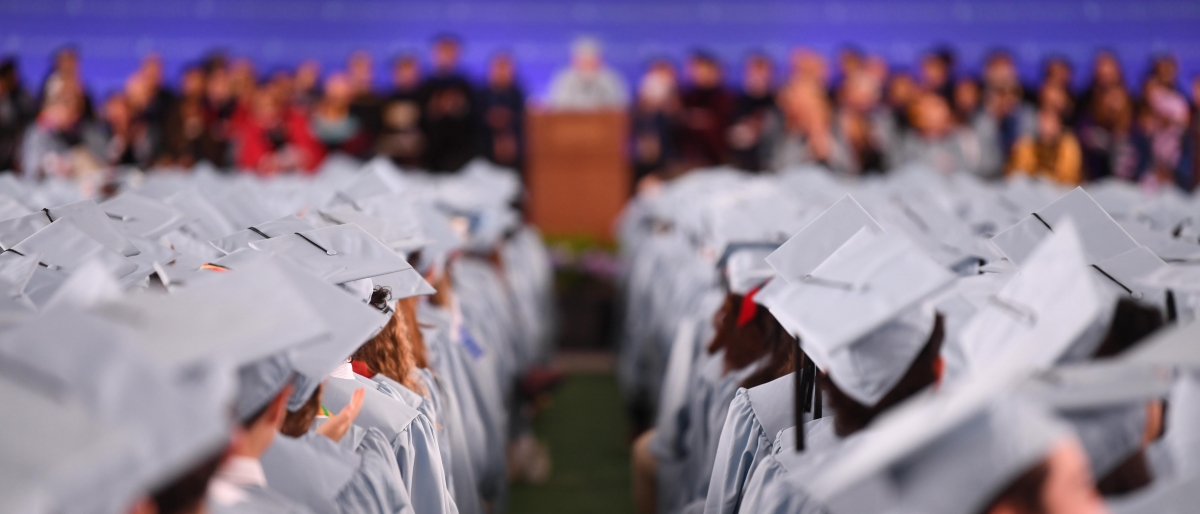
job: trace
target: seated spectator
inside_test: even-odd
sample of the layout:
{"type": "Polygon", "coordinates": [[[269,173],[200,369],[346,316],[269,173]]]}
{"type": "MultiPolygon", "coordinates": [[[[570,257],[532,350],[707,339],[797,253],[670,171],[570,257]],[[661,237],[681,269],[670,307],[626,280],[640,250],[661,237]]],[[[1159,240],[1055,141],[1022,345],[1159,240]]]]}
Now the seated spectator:
{"type": "Polygon", "coordinates": [[[939,94],[928,92],[919,95],[910,108],[909,118],[912,122],[913,130],[906,133],[898,144],[896,166],[918,165],[925,166],[947,174],[963,172],[981,174],[980,165],[980,145],[978,140],[969,128],[956,125],[948,104],[939,94]]]}
{"type": "MultiPolygon", "coordinates": [[[[1077,103],[1084,110],[1088,110],[1099,101],[1097,98],[1113,87],[1125,87],[1126,83],[1121,63],[1113,52],[1107,49],[1099,50],[1093,59],[1092,74],[1090,81],[1079,97],[1077,103]]],[[[1081,112],[1078,121],[1082,121],[1083,117],[1091,113],[1081,112]]]]}
{"type": "Polygon", "coordinates": [[[1131,180],[1136,179],[1142,159],[1139,141],[1143,140],[1134,124],[1134,105],[1124,86],[1116,85],[1103,90],[1091,92],[1092,103],[1086,107],[1086,112],[1082,116],[1078,132],[1083,156],[1084,177],[1088,180],[1097,180],[1108,177],[1113,177],[1131,180]]]}
{"type": "Polygon", "coordinates": [[[209,69],[205,83],[205,118],[211,144],[205,145],[205,153],[199,157],[222,169],[230,166],[233,161],[230,144],[235,114],[247,111],[244,107],[240,108],[239,99],[234,96],[233,82],[229,70],[217,61],[209,63],[209,69]]]}
{"type": "Polygon", "coordinates": [[[753,171],[763,170],[762,153],[762,138],[765,120],[775,109],[774,69],[771,60],[765,54],[754,53],[747,58],[743,72],[742,89],[737,98],[732,124],[729,130],[729,142],[733,164],[742,169],[753,171]]]}
{"type": "Polygon", "coordinates": [[[461,44],[457,37],[450,35],[441,35],[434,39],[431,55],[432,71],[422,85],[420,95],[422,105],[421,120],[426,143],[425,152],[425,162],[427,169],[437,172],[457,171],[477,155],[479,114],[475,93],[472,84],[460,69],[461,44]]]}
{"type": "Polygon", "coordinates": [[[387,156],[399,166],[418,167],[422,165],[424,146],[424,136],[421,130],[421,101],[420,97],[421,75],[420,65],[416,57],[410,54],[405,54],[396,59],[393,65],[392,80],[393,88],[383,104],[381,133],[377,143],[377,151],[381,154],[387,156]]]}
{"type": "Polygon", "coordinates": [[[995,51],[988,56],[985,63],[983,78],[983,107],[971,125],[980,143],[981,153],[978,172],[985,177],[999,177],[1003,172],[1006,159],[1018,139],[1034,132],[1036,123],[1036,110],[1025,102],[1015,63],[1006,51],[995,51]]]}
{"type": "Polygon", "coordinates": [[[872,75],[860,72],[845,78],[837,92],[837,106],[834,121],[834,132],[845,141],[850,152],[849,167],[847,171],[853,174],[880,173],[884,171],[884,146],[887,141],[884,126],[878,118],[886,115],[878,110],[880,87],[872,75]]]}
{"type": "Polygon", "coordinates": [[[767,125],[769,161],[772,170],[779,171],[794,167],[815,164],[824,166],[836,171],[845,171],[853,168],[850,151],[845,142],[837,137],[831,129],[831,113],[826,93],[820,84],[812,80],[802,79],[791,82],[778,95],[779,115],[773,116],[767,125]]]}
{"type": "Polygon", "coordinates": [[[953,102],[954,88],[954,76],[955,56],[953,51],[947,47],[941,47],[928,53],[921,59],[920,68],[922,85],[925,90],[935,92],[944,98],[948,103],[953,102]]]}
{"type": "Polygon", "coordinates": [[[1035,135],[1022,137],[1014,146],[1007,168],[1008,174],[1023,174],[1044,177],[1064,185],[1078,185],[1081,180],[1081,153],[1080,146],[1074,135],[1064,129],[1064,121],[1060,112],[1047,106],[1038,111],[1038,123],[1035,135]]]}
{"type": "Polygon", "coordinates": [[[308,121],[300,111],[286,105],[268,89],[257,90],[248,108],[243,106],[231,125],[231,140],[235,153],[235,164],[241,169],[260,175],[270,175],[293,171],[313,171],[323,158],[322,146],[310,132],[308,121]]]}
{"type": "Polygon", "coordinates": [[[512,56],[506,53],[494,55],[489,64],[486,83],[479,95],[479,104],[483,121],[482,134],[484,155],[494,163],[520,170],[523,165],[525,93],[516,80],[516,71],[512,56]]]}
{"type": "Polygon", "coordinates": [[[373,141],[381,131],[383,98],[374,91],[374,67],[371,55],[363,49],[351,54],[347,61],[347,73],[351,90],[353,95],[350,108],[355,117],[362,123],[369,137],[373,141]]]}
{"type": "Polygon", "coordinates": [[[324,81],[324,96],[312,108],[310,119],[312,133],[324,148],[324,153],[341,152],[359,158],[365,158],[371,150],[372,140],[363,121],[358,118],[351,110],[351,102],[353,98],[353,90],[349,79],[345,74],[335,73],[324,81]]]}
{"type": "Polygon", "coordinates": [[[134,106],[127,93],[119,92],[109,96],[102,105],[96,136],[101,138],[95,142],[97,154],[109,166],[127,166],[146,169],[157,155],[158,146],[150,126],[146,120],[138,116],[134,106]]]}
{"type": "Polygon", "coordinates": [[[100,139],[92,135],[93,128],[83,118],[85,104],[83,91],[78,84],[67,79],[68,75],[53,75],[44,87],[46,96],[33,126],[27,130],[22,145],[21,154],[22,158],[21,167],[23,176],[31,180],[47,176],[68,177],[79,177],[95,173],[103,167],[95,152],[95,143],[100,139]],[[88,143],[93,143],[90,149],[88,143]]]}
{"type": "Polygon", "coordinates": [[[607,67],[603,61],[600,43],[593,38],[581,37],[572,44],[570,67],[557,73],[550,86],[548,104],[551,108],[569,110],[624,109],[629,101],[629,95],[623,80],[615,71],[607,67]]]}
{"type": "Polygon", "coordinates": [[[703,51],[696,51],[690,57],[687,66],[690,85],[681,95],[682,110],[680,114],[681,128],[678,138],[681,157],[685,168],[708,167],[727,162],[726,134],[733,114],[735,101],[733,94],[724,86],[721,66],[715,56],[703,51]]]}
{"type": "Polygon", "coordinates": [[[1174,89],[1164,84],[1162,76],[1152,75],[1143,84],[1143,106],[1138,115],[1138,123],[1140,131],[1147,137],[1148,149],[1145,153],[1146,163],[1141,168],[1140,180],[1145,183],[1161,185],[1174,183],[1184,188],[1190,187],[1192,177],[1185,154],[1192,149],[1184,147],[1188,140],[1184,137],[1189,121],[1189,111],[1187,101],[1174,89]]]}
{"type": "Polygon", "coordinates": [[[320,86],[321,66],[319,62],[310,59],[304,61],[296,68],[292,82],[292,100],[298,107],[309,108],[317,102],[321,96],[320,86]]]}
{"type": "Polygon", "coordinates": [[[0,61],[0,172],[19,170],[18,151],[27,126],[37,114],[34,100],[21,83],[16,60],[10,57],[0,61]]]}
{"type": "Polygon", "coordinates": [[[202,160],[211,160],[211,156],[224,151],[218,144],[208,116],[206,75],[203,66],[195,65],[185,69],[181,78],[179,96],[166,125],[165,144],[171,160],[176,166],[190,167],[202,160]]]}
{"type": "Polygon", "coordinates": [[[660,59],[652,62],[639,84],[632,122],[634,182],[640,189],[654,180],[643,183],[643,179],[672,174],[677,161],[676,136],[678,127],[679,101],[675,71],[669,60],[660,59]]]}
{"type": "Polygon", "coordinates": [[[40,110],[50,97],[52,82],[56,79],[76,84],[81,93],[82,103],[82,118],[89,121],[93,115],[93,107],[90,92],[84,81],[80,71],[80,57],[78,48],[72,45],[67,45],[56,50],[53,55],[50,69],[42,83],[38,97],[40,110]]]}
{"type": "Polygon", "coordinates": [[[981,100],[981,92],[979,82],[971,77],[962,77],[957,80],[954,87],[953,102],[953,110],[958,123],[961,125],[970,124],[975,118],[978,112],[981,100]]]}

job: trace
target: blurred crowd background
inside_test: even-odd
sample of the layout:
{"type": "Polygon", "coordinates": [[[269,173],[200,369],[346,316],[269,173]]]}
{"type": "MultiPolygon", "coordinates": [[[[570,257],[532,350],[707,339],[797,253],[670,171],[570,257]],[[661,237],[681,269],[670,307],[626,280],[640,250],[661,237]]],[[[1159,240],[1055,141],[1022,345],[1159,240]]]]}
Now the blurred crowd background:
{"type": "Polygon", "coordinates": [[[1200,177],[1200,76],[1190,69],[1197,45],[1161,38],[1182,35],[1179,24],[1200,19],[1200,10],[1186,2],[1147,2],[1135,7],[1061,0],[1028,12],[967,1],[948,6],[832,4],[737,8],[719,1],[690,7],[651,1],[640,11],[620,3],[550,5],[542,3],[474,1],[436,9],[430,4],[218,2],[74,2],[0,6],[9,33],[1,48],[10,52],[0,65],[0,168],[27,176],[84,174],[116,166],[189,166],[205,161],[220,169],[262,174],[314,170],[327,155],[385,156],[402,166],[452,172],[477,155],[522,170],[526,151],[526,109],[616,109],[629,113],[628,159],[635,184],[717,164],[768,171],[812,163],[846,174],[868,174],[916,163],[993,179],[1009,173],[1033,173],[1071,184],[1113,176],[1157,187],[1170,183],[1191,191],[1200,177]],[[385,50],[366,42],[357,50],[338,27],[362,26],[363,38],[377,38],[389,19],[404,27],[427,21],[474,30],[437,34],[414,46],[411,32],[396,33],[406,43],[385,50]],[[830,35],[840,25],[851,37],[873,27],[886,34],[861,47],[830,35]],[[293,33],[310,25],[325,30],[298,44],[274,37],[284,21],[293,33]],[[761,29],[762,43],[735,43],[726,34],[761,29]],[[266,43],[244,52],[246,33],[261,25],[266,43]],[[779,27],[791,25],[795,40],[816,39],[811,45],[782,45],[779,27]],[[542,46],[521,43],[534,36],[512,32],[524,25],[540,30],[554,22],[553,30],[537,31],[542,46]],[[170,39],[165,30],[193,28],[207,38],[170,39]],[[1109,28],[1114,47],[1079,42],[1109,28]],[[1031,36],[1041,27],[1058,27],[1061,49],[1051,35],[1031,36]],[[45,21],[82,29],[75,39],[45,21]],[[913,42],[956,33],[949,44],[913,42]],[[133,31],[121,39],[100,37],[119,28],[133,31]],[[88,66],[92,43],[103,66],[88,66]],[[711,37],[698,28],[699,16],[714,30],[711,37]],[[1128,43],[1142,36],[1155,42],[1150,46],[1128,43]],[[543,51],[549,36],[561,52],[543,51]],[[146,28],[163,19],[166,28],[146,28]]]}

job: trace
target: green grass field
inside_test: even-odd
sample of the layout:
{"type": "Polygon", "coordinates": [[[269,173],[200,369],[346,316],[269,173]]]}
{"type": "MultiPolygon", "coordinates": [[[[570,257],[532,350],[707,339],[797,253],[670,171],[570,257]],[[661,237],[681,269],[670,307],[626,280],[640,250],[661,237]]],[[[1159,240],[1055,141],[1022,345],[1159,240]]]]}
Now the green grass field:
{"type": "Polygon", "coordinates": [[[614,377],[610,374],[590,373],[569,375],[562,386],[553,396],[553,403],[535,421],[537,436],[549,444],[553,463],[553,472],[550,481],[543,485],[518,484],[513,486],[509,511],[514,514],[582,513],[611,514],[631,512],[629,447],[627,442],[628,430],[623,406],[614,377]]]}

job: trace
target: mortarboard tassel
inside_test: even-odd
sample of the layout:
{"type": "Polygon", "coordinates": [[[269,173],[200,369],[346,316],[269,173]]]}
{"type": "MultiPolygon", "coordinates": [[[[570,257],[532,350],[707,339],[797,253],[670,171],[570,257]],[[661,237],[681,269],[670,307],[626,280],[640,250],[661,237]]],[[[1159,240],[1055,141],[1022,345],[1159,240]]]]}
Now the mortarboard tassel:
{"type": "Polygon", "coordinates": [[[1165,302],[1167,321],[1169,323],[1175,323],[1177,320],[1177,310],[1175,294],[1172,289],[1166,289],[1166,298],[1165,302]]]}
{"type": "Polygon", "coordinates": [[[796,433],[796,452],[803,452],[805,448],[803,425],[804,419],[804,392],[805,388],[804,383],[805,355],[802,350],[798,349],[795,353],[794,406],[794,412],[795,424],[797,428],[796,433]]]}

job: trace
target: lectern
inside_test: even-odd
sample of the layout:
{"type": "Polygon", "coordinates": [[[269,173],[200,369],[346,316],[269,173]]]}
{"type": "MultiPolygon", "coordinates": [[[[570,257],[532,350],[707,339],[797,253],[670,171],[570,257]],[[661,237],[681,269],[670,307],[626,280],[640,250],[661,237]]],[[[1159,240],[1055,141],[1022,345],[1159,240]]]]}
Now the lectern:
{"type": "Polygon", "coordinates": [[[631,185],[625,149],[628,131],[627,114],[622,111],[556,111],[535,109],[528,112],[527,182],[529,191],[529,212],[531,220],[546,236],[584,236],[608,243],[613,237],[613,223],[628,197],[631,185]]]}

